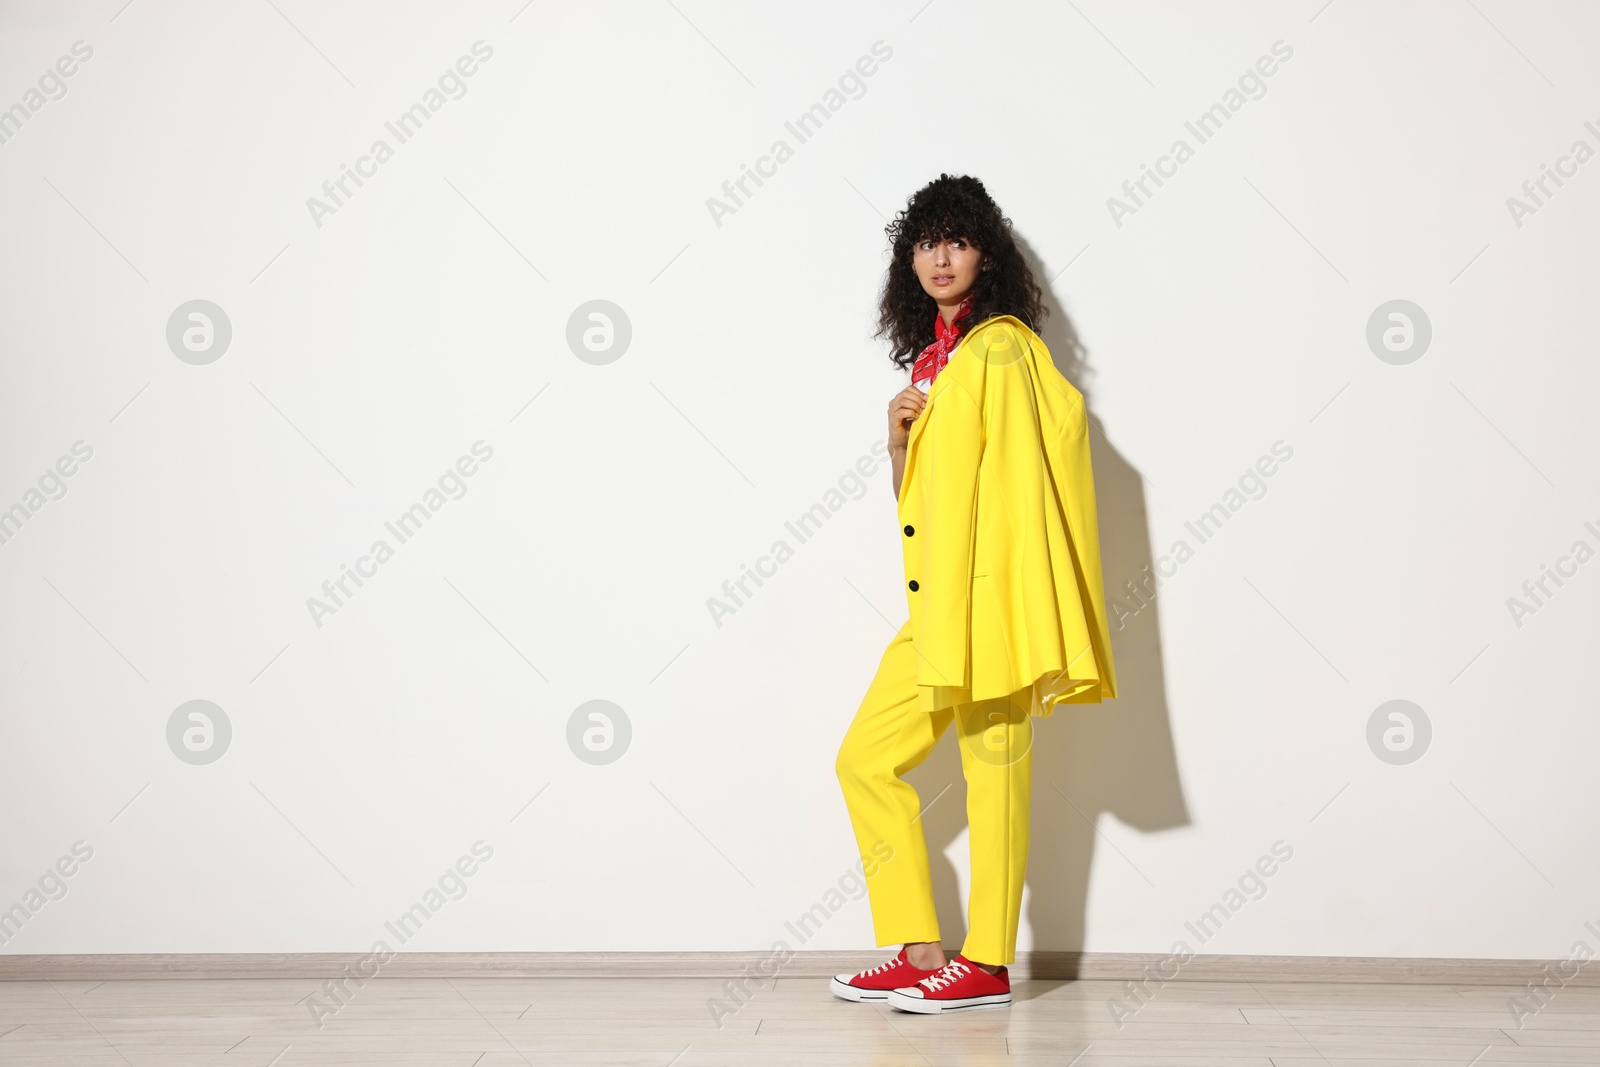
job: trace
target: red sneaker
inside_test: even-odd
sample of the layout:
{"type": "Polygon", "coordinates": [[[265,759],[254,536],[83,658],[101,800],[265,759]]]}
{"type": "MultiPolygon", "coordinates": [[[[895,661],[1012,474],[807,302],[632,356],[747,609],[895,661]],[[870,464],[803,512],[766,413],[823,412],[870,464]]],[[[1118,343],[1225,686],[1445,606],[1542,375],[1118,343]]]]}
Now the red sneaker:
{"type": "Polygon", "coordinates": [[[887,999],[891,990],[913,984],[936,973],[937,969],[923,969],[912,966],[907,960],[904,948],[893,959],[853,975],[840,973],[830,981],[830,991],[836,996],[849,1001],[881,1001],[887,999]]]}
{"type": "Polygon", "coordinates": [[[993,976],[960,955],[936,972],[913,985],[892,990],[886,999],[889,1007],[908,1012],[923,1013],[939,1013],[958,1009],[1009,1005],[1012,1001],[1007,967],[1003,967],[993,976]]]}

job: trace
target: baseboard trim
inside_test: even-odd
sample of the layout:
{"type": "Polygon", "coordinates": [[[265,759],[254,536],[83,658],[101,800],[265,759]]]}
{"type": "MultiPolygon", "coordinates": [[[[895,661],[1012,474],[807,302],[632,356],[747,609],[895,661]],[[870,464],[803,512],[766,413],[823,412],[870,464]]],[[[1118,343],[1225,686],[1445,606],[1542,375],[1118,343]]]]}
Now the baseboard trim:
{"type": "MultiPolygon", "coordinates": [[[[358,975],[408,978],[489,978],[556,977],[591,978],[722,978],[771,975],[778,958],[770,951],[750,952],[399,952],[379,967],[367,953],[0,955],[0,981],[199,979],[330,978],[358,975]]],[[[1167,954],[1058,951],[1020,951],[1011,969],[1013,978],[1055,980],[1374,983],[1521,986],[1551,978],[1545,968],[1558,968],[1566,960],[1228,955],[1196,955],[1180,965],[1167,954]]],[[[882,951],[801,951],[777,968],[776,976],[814,978],[859,970],[883,960],[882,951]]],[[[1600,975],[1593,969],[1565,979],[1558,969],[1554,980],[1563,985],[1600,986],[1600,975]]]]}

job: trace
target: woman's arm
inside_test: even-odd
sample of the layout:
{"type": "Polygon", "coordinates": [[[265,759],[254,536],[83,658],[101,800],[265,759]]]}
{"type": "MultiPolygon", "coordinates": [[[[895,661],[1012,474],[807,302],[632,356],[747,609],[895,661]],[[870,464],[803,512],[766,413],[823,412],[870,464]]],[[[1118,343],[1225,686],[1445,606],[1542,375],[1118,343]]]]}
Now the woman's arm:
{"type": "Polygon", "coordinates": [[[894,493],[898,501],[905,462],[910,423],[919,415],[926,403],[926,396],[919,387],[912,385],[903,390],[892,399],[889,408],[888,446],[891,455],[894,493]]]}

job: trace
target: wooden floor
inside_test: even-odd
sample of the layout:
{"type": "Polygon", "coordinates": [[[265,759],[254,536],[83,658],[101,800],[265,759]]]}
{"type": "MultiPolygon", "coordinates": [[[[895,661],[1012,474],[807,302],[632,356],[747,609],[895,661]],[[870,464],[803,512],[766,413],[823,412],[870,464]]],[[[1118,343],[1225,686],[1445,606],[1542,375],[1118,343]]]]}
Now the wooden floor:
{"type": "Polygon", "coordinates": [[[321,984],[313,979],[0,982],[0,1063],[10,1067],[96,1065],[257,1067],[311,1065],[428,1065],[432,1067],[506,1067],[524,1064],[624,1064],[650,1067],[709,1065],[858,1065],[920,1067],[963,1064],[1148,1067],[1393,1065],[1600,1065],[1600,988],[1554,989],[1545,1007],[1518,1028],[1506,1002],[1521,991],[1511,987],[1281,983],[1173,982],[1152,991],[1151,1000],[1118,1027],[1106,1003],[1123,984],[1098,981],[1017,983],[1013,1007],[924,1017],[835,1000],[820,978],[784,978],[752,995],[719,1029],[706,1002],[723,994],[722,983],[708,979],[377,978],[358,990],[319,1029],[306,1002],[321,984]]]}

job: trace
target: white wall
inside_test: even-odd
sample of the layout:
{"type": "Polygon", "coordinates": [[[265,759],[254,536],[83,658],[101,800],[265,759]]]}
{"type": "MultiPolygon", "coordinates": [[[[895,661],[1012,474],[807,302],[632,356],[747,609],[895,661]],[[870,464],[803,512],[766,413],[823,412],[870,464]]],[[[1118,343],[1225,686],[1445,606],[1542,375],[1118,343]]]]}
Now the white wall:
{"type": "MultiPolygon", "coordinates": [[[[870,335],[886,217],[940,170],[980,175],[1015,224],[1056,308],[1045,340],[1090,401],[1107,582],[1116,591],[1185,540],[1194,552],[1114,638],[1123,698],[1042,723],[1036,758],[1034,848],[1021,948],[1249,953],[1521,957],[1563,956],[1599,914],[1593,677],[1600,563],[1589,561],[1518,625],[1506,601],[1578,542],[1600,549],[1591,328],[1600,162],[1588,162],[1519,224],[1506,201],[1579,142],[1600,149],[1599,14],[1580,2],[1108,4],[605,4],[104,4],[11,3],[0,17],[0,107],[18,103],[78,40],[94,52],[0,147],[4,204],[0,506],[41,504],[0,548],[0,905],[40,903],[2,948],[15,953],[364,950],[459,859],[474,872],[403,947],[430,950],[685,950],[870,947],[868,905],[853,899],[802,946],[784,928],[846,876],[856,856],[832,760],[884,646],[906,614],[889,471],[849,476],[883,436],[886,402],[905,382],[870,335]],[[1421,707],[1433,732],[1422,759],[1392,766],[1368,747],[1368,719],[1396,698],[1421,707]],[[568,748],[568,719],[591,699],[623,708],[632,740],[614,763],[590,766],[568,748]],[[580,361],[566,342],[569,316],[596,298],[625,310],[632,342],[612,363],[580,361]],[[168,746],[169,719],[196,698],[223,708],[233,733],[220,760],[191,766],[168,746]],[[192,365],[167,344],[168,318],[195,298],[221,307],[233,333],[220,359],[192,365]],[[1393,365],[1368,347],[1368,318],[1397,298],[1419,306],[1433,333],[1421,359],[1393,365]],[[405,545],[384,529],[478,443],[493,454],[405,545]],[[406,144],[384,129],[480,40],[492,53],[406,144]],[[1204,943],[1186,929],[1281,839],[1293,856],[1204,943]],[[879,41],[892,54],[804,145],[785,129],[879,41]],[[1206,144],[1185,129],[1279,42],[1293,52],[1206,144]],[[1115,220],[1107,200],[1182,137],[1196,151],[1136,213],[1115,220]],[[306,601],[383,537],[395,555],[319,626],[306,601]],[[782,538],[795,553],[719,626],[706,602],[782,538]],[[782,138],[794,153],[720,225],[706,201],[782,138]],[[314,220],[306,202],[383,137],[395,151],[335,212],[314,220]],[[27,494],[78,441],[89,450],[56,500],[27,494]],[[27,894],[79,840],[88,851],[55,901],[27,894]],[[1278,441],[1291,452],[1252,499],[1229,492],[1278,441]],[[837,511],[802,545],[784,525],[820,501],[837,511]],[[1185,526],[1218,502],[1237,509],[1203,545],[1185,526]]],[[[967,875],[959,764],[949,739],[912,779],[934,804],[928,815],[946,941],[960,944],[967,875]]]]}

